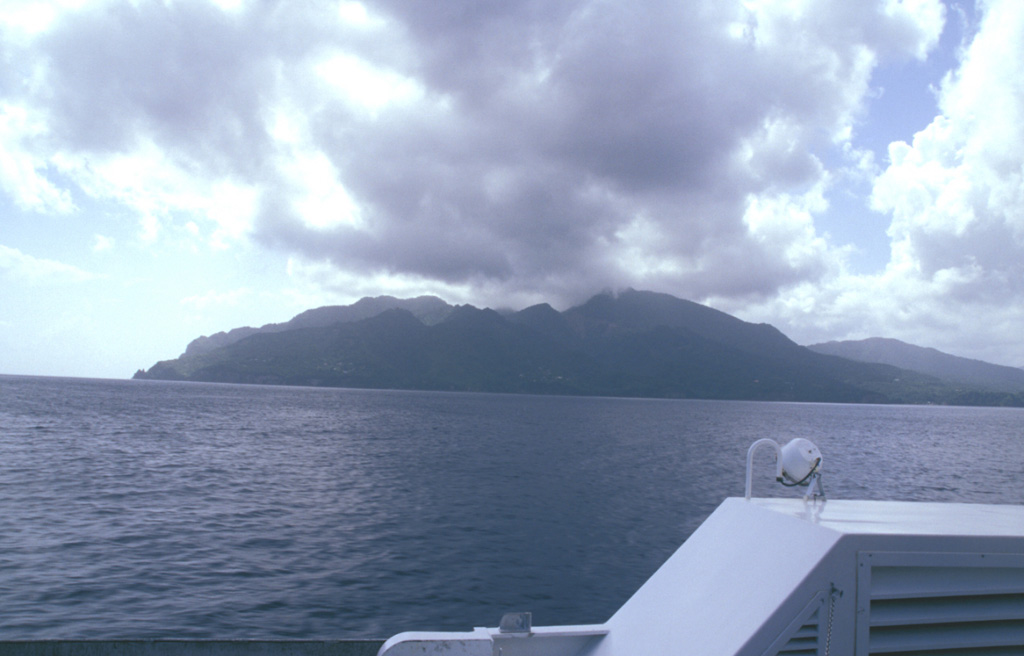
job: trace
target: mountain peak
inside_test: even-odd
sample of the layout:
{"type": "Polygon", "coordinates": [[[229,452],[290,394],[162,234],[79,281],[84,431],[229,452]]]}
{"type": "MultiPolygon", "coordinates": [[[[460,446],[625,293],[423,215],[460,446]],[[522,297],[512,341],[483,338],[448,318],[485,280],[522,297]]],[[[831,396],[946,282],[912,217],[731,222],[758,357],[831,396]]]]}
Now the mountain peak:
{"type": "Polygon", "coordinates": [[[775,328],[766,324],[752,324],[710,307],[662,293],[629,289],[616,294],[609,292],[596,295],[582,305],[568,310],[565,315],[579,319],[602,322],[615,329],[635,331],[665,327],[686,329],[702,337],[737,348],[775,355],[790,353],[800,348],[775,328]]]}

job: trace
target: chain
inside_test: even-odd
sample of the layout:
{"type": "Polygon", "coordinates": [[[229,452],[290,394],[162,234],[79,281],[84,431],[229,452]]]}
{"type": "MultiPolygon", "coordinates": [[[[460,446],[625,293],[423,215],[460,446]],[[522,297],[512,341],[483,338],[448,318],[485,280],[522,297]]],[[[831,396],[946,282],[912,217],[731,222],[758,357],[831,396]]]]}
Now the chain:
{"type": "Polygon", "coordinates": [[[828,615],[825,654],[825,656],[830,656],[830,651],[835,605],[837,598],[842,596],[842,591],[831,585],[830,598],[830,603],[828,615]]]}

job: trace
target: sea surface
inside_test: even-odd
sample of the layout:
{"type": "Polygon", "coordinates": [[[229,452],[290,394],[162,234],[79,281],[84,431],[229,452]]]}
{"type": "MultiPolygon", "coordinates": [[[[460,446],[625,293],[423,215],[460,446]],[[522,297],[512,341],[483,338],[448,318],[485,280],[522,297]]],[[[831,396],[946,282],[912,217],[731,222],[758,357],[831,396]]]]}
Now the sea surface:
{"type": "MultiPolygon", "coordinates": [[[[530,610],[537,625],[604,622],[726,497],[743,495],[746,450],[755,439],[809,437],[824,453],[824,485],[830,497],[1024,504],[1024,409],[647,400],[300,388],[0,376],[0,639],[316,639],[383,638],[404,630],[460,630],[496,625],[503,612],[530,610]]],[[[756,463],[754,493],[759,496],[796,496],[773,482],[771,455],[764,449],[756,463]]]]}

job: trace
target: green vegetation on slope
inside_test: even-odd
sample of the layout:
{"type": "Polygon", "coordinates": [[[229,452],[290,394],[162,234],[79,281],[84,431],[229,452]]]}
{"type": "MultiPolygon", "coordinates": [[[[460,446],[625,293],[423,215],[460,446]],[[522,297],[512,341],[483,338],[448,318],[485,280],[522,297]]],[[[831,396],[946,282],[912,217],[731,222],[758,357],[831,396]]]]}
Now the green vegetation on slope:
{"type": "MultiPolygon", "coordinates": [[[[562,314],[543,304],[507,316],[469,306],[441,307],[430,301],[433,322],[428,325],[409,310],[394,305],[369,318],[318,325],[315,317],[329,316],[327,312],[304,313],[303,327],[260,329],[213,349],[194,349],[175,360],[164,361],[136,374],[136,378],[218,382],[372,388],[683,398],[842,402],[1024,405],[1023,395],[952,386],[936,378],[883,364],[858,362],[815,352],[794,343],[771,325],[748,323],[710,308],[666,295],[631,290],[615,296],[606,293],[562,314]]],[[[332,315],[345,316],[346,309],[331,308],[332,315]]]]}

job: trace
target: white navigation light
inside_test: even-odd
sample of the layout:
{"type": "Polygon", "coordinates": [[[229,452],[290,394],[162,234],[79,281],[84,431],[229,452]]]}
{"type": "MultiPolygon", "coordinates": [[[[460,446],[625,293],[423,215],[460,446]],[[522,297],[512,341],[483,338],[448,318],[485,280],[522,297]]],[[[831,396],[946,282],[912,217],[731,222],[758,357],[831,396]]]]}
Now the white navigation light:
{"type": "Polygon", "coordinates": [[[781,448],[782,474],[788,483],[794,485],[804,485],[808,482],[813,473],[820,470],[822,459],[820,451],[816,445],[809,440],[802,438],[795,438],[781,448]]]}
{"type": "Polygon", "coordinates": [[[776,454],[776,480],[787,487],[799,486],[808,488],[805,498],[825,497],[821,481],[822,457],[820,451],[815,444],[805,438],[795,438],[782,447],[775,441],[767,438],[763,438],[754,442],[748,450],[747,460],[745,498],[750,499],[752,492],[753,453],[761,446],[771,446],[776,454]]]}

